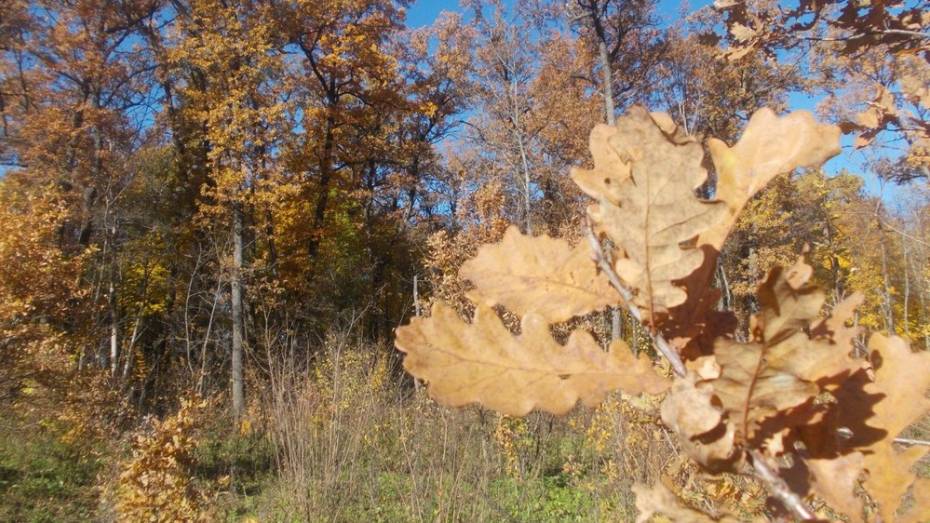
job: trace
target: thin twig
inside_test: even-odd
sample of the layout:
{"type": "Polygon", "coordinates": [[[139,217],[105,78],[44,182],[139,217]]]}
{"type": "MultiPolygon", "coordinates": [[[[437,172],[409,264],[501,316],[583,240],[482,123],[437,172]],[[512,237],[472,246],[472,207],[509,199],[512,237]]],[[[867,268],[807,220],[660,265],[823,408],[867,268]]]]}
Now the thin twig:
{"type": "Polygon", "coordinates": [[[930,446],[930,441],[926,440],[922,440],[907,438],[895,438],[893,441],[896,443],[907,445],[924,446],[930,446]]]}
{"type": "Polygon", "coordinates": [[[783,479],[772,470],[758,450],[750,450],[749,452],[756,475],[767,485],[770,492],[774,495],[790,510],[801,520],[813,520],[814,517],[812,512],[798,495],[790,489],[783,479]]]}
{"type": "Polygon", "coordinates": [[[918,39],[930,39],[930,34],[917,31],[894,29],[883,29],[879,30],[871,30],[846,36],[836,37],[817,37],[809,36],[799,37],[798,40],[833,42],[844,42],[864,38],[868,36],[881,36],[885,35],[902,36],[918,39]]]}
{"type": "MultiPolygon", "coordinates": [[[[620,295],[624,306],[639,323],[643,324],[642,312],[632,301],[632,292],[620,281],[619,277],[607,259],[600,242],[597,238],[589,221],[587,228],[588,238],[594,254],[595,260],[601,269],[607,276],[611,284],[620,295]]],[[[656,348],[669,362],[676,375],[680,377],[686,376],[687,370],[677,351],[671,347],[661,334],[646,327],[656,348]]]]}

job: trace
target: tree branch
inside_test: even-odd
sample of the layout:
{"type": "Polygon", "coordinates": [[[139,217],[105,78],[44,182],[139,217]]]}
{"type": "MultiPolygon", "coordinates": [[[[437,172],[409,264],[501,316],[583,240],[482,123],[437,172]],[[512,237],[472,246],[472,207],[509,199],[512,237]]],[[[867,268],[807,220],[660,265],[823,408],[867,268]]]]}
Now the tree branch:
{"type": "Polygon", "coordinates": [[[800,519],[805,521],[815,519],[812,512],[798,495],[790,489],[783,479],[772,470],[765,460],[764,456],[757,450],[750,450],[749,452],[753,466],[757,476],[766,484],[770,492],[776,497],[790,510],[800,519]]]}
{"type": "MultiPolygon", "coordinates": [[[[632,301],[632,292],[623,284],[607,259],[600,242],[594,233],[589,219],[586,232],[594,254],[594,259],[598,264],[600,268],[607,276],[611,284],[620,295],[624,306],[639,323],[643,324],[642,314],[640,310],[632,301]]],[[[656,348],[669,362],[675,374],[680,377],[686,376],[687,370],[678,353],[664,338],[661,333],[645,328],[649,333],[656,348]]]]}
{"type": "Polygon", "coordinates": [[[922,440],[907,438],[895,438],[893,441],[896,443],[907,445],[924,446],[930,446],[930,441],[926,440],[922,440]]]}

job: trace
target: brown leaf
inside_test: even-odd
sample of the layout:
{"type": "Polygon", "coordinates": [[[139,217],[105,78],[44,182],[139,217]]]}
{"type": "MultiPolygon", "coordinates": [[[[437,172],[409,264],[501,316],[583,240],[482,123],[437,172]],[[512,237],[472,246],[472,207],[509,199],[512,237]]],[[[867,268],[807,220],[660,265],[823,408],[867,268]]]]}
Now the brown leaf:
{"type": "Polygon", "coordinates": [[[814,383],[801,379],[792,367],[792,356],[797,352],[806,348],[806,337],[802,340],[800,335],[770,348],[763,343],[750,343],[746,344],[724,339],[719,340],[715,348],[715,353],[722,368],[721,378],[713,381],[714,389],[724,408],[731,416],[737,428],[737,435],[740,441],[754,439],[763,420],[813,400],[820,390],[814,383]]]}
{"type": "Polygon", "coordinates": [[[927,109],[930,109],[930,65],[926,61],[914,56],[902,56],[897,60],[898,74],[898,82],[904,95],[911,101],[927,109]]]}
{"type": "Polygon", "coordinates": [[[863,503],[855,494],[855,489],[864,464],[864,455],[858,452],[831,459],[807,459],[806,463],[813,479],[811,486],[816,494],[836,510],[848,516],[853,523],[862,521],[863,503]]]}
{"type": "Polygon", "coordinates": [[[516,227],[511,226],[499,243],[482,246],[475,257],[463,264],[460,270],[460,278],[472,281],[476,288],[467,295],[472,301],[489,306],[501,305],[521,316],[531,312],[537,313],[553,324],[619,303],[617,292],[611,286],[606,276],[598,272],[588,244],[583,241],[572,249],[566,241],[545,236],[535,237],[522,235],[516,227]]]}
{"type": "Polygon", "coordinates": [[[582,189],[600,201],[587,211],[599,231],[605,233],[622,251],[615,265],[618,275],[636,291],[634,302],[641,307],[650,318],[685,301],[686,293],[675,282],[685,278],[702,264],[703,252],[692,246],[682,247],[682,243],[694,239],[703,231],[721,219],[726,211],[722,204],[700,201],[693,191],[704,182],[707,172],[700,166],[703,154],[699,144],[692,142],[680,144],[669,138],[644,109],[635,107],[617,121],[616,131],[606,140],[623,170],[612,177],[604,173],[603,187],[594,187],[591,171],[577,170],[572,175],[582,189]]]}
{"type": "Polygon", "coordinates": [[[899,337],[889,337],[879,334],[873,334],[869,341],[869,348],[872,352],[876,367],[874,384],[866,388],[873,392],[884,394],[885,398],[874,407],[875,414],[870,423],[887,431],[891,437],[897,437],[906,428],[918,420],[930,410],[930,400],[925,396],[930,385],[930,352],[913,352],[906,341],[899,337]]]}
{"type": "Polygon", "coordinates": [[[898,452],[893,445],[891,440],[930,411],[930,400],[925,396],[930,384],[930,352],[912,352],[907,342],[898,337],[886,337],[880,334],[873,334],[869,343],[876,369],[874,382],[866,387],[867,392],[886,396],[873,407],[875,414],[869,421],[869,425],[887,431],[887,437],[871,446],[865,458],[865,468],[870,472],[864,484],[871,497],[878,502],[883,521],[892,521],[904,496],[916,477],[911,469],[930,449],[915,446],[898,452]]]}
{"type": "Polygon", "coordinates": [[[930,521],[930,479],[925,478],[921,478],[914,482],[912,489],[913,493],[913,505],[906,510],[899,519],[900,523],[925,523],[930,521]]]}
{"type": "Polygon", "coordinates": [[[709,139],[707,143],[718,176],[716,197],[726,203],[729,211],[725,219],[700,237],[698,244],[709,244],[719,250],[745,204],[776,175],[793,171],[797,167],[815,167],[840,152],[840,130],[836,126],[817,123],[809,112],[798,111],[779,118],[771,109],[763,108],[753,114],[740,140],[732,148],[716,138],[709,139]]]}
{"type": "MultiPolygon", "coordinates": [[[[829,340],[811,338],[808,332],[824,301],[823,293],[810,283],[811,268],[800,260],[790,269],[774,268],[757,292],[762,310],[757,316],[758,340],[750,343],[741,343],[728,339],[719,339],[715,346],[715,355],[721,370],[721,376],[711,382],[717,395],[736,426],[737,440],[753,440],[764,419],[779,416],[778,423],[787,426],[793,423],[810,422],[809,412],[799,412],[793,417],[791,410],[802,405],[811,403],[822,390],[817,382],[849,374],[848,348],[835,347],[829,340]]],[[[768,427],[769,434],[783,430],[784,426],[768,427]]]]}
{"type": "Polygon", "coordinates": [[[581,190],[593,198],[598,199],[603,198],[614,204],[618,204],[623,193],[623,183],[631,176],[631,166],[626,160],[622,159],[609,143],[611,137],[617,134],[617,127],[599,124],[595,126],[589,137],[589,146],[594,163],[594,169],[571,168],[571,177],[581,190]]]}
{"type": "Polygon", "coordinates": [[[684,452],[700,464],[713,470],[731,461],[734,455],[734,426],[723,421],[723,411],[712,404],[714,393],[713,388],[706,384],[700,385],[696,384],[697,375],[690,373],[686,378],[676,379],[661,406],[661,416],[664,424],[678,435],[678,439],[684,452]]]}
{"type": "Polygon", "coordinates": [[[686,279],[687,301],[672,310],[661,328],[672,338],[676,338],[675,345],[681,349],[685,357],[708,352],[712,345],[711,340],[732,332],[735,327],[735,319],[731,314],[716,312],[717,295],[711,284],[716,266],[716,257],[740,213],[750,199],[778,174],[791,171],[800,166],[811,166],[821,163],[839,152],[839,129],[834,126],[817,124],[809,113],[797,112],[778,118],[770,109],[761,109],[754,114],[738,143],[731,148],[719,140],[710,139],[707,143],[718,176],[715,196],[726,204],[727,210],[719,221],[700,235],[696,243],[705,253],[703,265],[686,279]]]}
{"type": "Polygon", "coordinates": [[[622,390],[631,394],[647,393],[658,394],[668,389],[668,381],[656,374],[647,356],[635,359],[624,343],[616,340],[605,353],[588,333],[575,330],[563,347],[550,335],[548,322],[539,314],[529,313],[523,317],[520,336],[511,335],[493,310],[478,304],[473,324],[464,323],[449,306],[436,302],[430,318],[414,318],[410,324],[397,330],[396,345],[406,356],[404,366],[412,375],[427,381],[431,396],[443,404],[456,407],[475,402],[508,415],[524,415],[535,409],[563,415],[580,400],[587,405],[597,405],[609,391],[622,390]]]}
{"type": "Polygon", "coordinates": [[[716,520],[704,513],[687,506],[680,498],[661,482],[657,482],[651,488],[641,484],[634,484],[632,489],[636,497],[636,505],[639,515],[636,520],[637,523],[646,523],[654,514],[663,514],[673,521],[680,522],[707,523],[717,522],[730,523],[737,523],[738,519],[726,516],[716,520]]]}
{"type": "Polygon", "coordinates": [[[821,337],[830,338],[836,346],[852,350],[854,340],[863,333],[862,327],[845,325],[854,318],[855,311],[864,301],[864,295],[856,292],[835,305],[829,317],[823,320],[813,327],[811,333],[813,337],[821,337]]]}
{"type": "Polygon", "coordinates": [[[651,112],[650,115],[654,122],[673,143],[680,145],[691,142],[697,143],[697,141],[693,136],[689,135],[683,127],[678,125],[668,113],[662,112],[651,112]]]}
{"type": "Polygon", "coordinates": [[[756,31],[745,25],[738,23],[734,23],[729,27],[729,31],[732,37],[736,42],[743,43],[747,42],[753,38],[756,34],[756,31]]]}
{"type": "Polygon", "coordinates": [[[715,339],[722,336],[731,337],[736,328],[737,322],[735,314],[730,311],[722,311],[718,309],[721,292],[710,284],[717,262],[717,251],[710,246],[704,244],[701,248],[705,253],[704,261],[701,267],[685,280],[685,289],[688,297],[685,303],[671,309],[666,317],[662,317],[659,327],[668,340],[677,348],[684,358],[689,359],[712,353],[715,339]]]}

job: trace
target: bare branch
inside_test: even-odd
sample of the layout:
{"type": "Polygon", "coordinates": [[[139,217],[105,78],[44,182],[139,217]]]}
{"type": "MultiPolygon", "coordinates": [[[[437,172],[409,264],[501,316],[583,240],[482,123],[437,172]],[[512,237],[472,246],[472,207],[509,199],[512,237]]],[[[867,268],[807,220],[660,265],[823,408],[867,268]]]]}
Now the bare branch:
{"type": "Polygon", "coordinates": [[[926,440],[922,440],[907,438],[895,438],[893,441],[896,443],[907,445],[922,446],[930,446],[930,441],[926,440]]]}
{"type": "MultiPolygon", "coordinates": [[[[632,301],[632,292],[623,285],[615,271],[607,259],[589,221],[587,225],[587,235],[593,251],[595,260],[601,269],[607,276],[611,284],[621,296],[624,305],[630,313],[639,323],[643,324],[642,314],[640,310],[632,301]]],[[[669,362],[675,374],[680,377],[686,376],[687,370],[678,353],[664,338],[660,332],[653,332],[651,328],[646,328],[656,348],[669,362]]]]}
{"type": "Polygon", "coordinates": [[[753,466],[757,476],[766,484],[770,492],[776,497],[790,510],[800,519],[805,521],[815,519],[812,512],[798,495],[790,489],[783,479],[775,473],[758,450],[750,450],[749,452],[753,466]]]}

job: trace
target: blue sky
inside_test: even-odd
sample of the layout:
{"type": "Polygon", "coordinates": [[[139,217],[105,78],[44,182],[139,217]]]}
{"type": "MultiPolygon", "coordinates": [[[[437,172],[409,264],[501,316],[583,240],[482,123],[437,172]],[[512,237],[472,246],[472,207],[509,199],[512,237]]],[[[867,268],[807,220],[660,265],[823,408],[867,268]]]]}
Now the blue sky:
{"type": "MultiPolygon", "coordinates": [[[[844,135],[843,142],[844,148],[841,154],[828,162],[824,167],[827,172],[836,173],[844,169],[861,175],[865,181],[866,190],[871,194],[879,195],[891,205],[907,192],[907,187],[898,187],[891,184],[882,184],[880,180],[864,168],[866,159],[863,153],[855,151],[851,145],[853,137],[844,135]]],[[[407,24],[411,27],[421,27],[431,24],[442,11],[460,11],[458,0],[415,0],[408,10],[407,24]]],[[[683,12],[690,13],[701,7],[709,4],[712,0],[693,0],[689,2],[680,0],[659,0],[658,15],[664,24],[672,24],[683,12]]],[[[814,111],[819,99],[806,93],[793,93],[788,97],[791,110],[802,109],[814,111]]]]}

